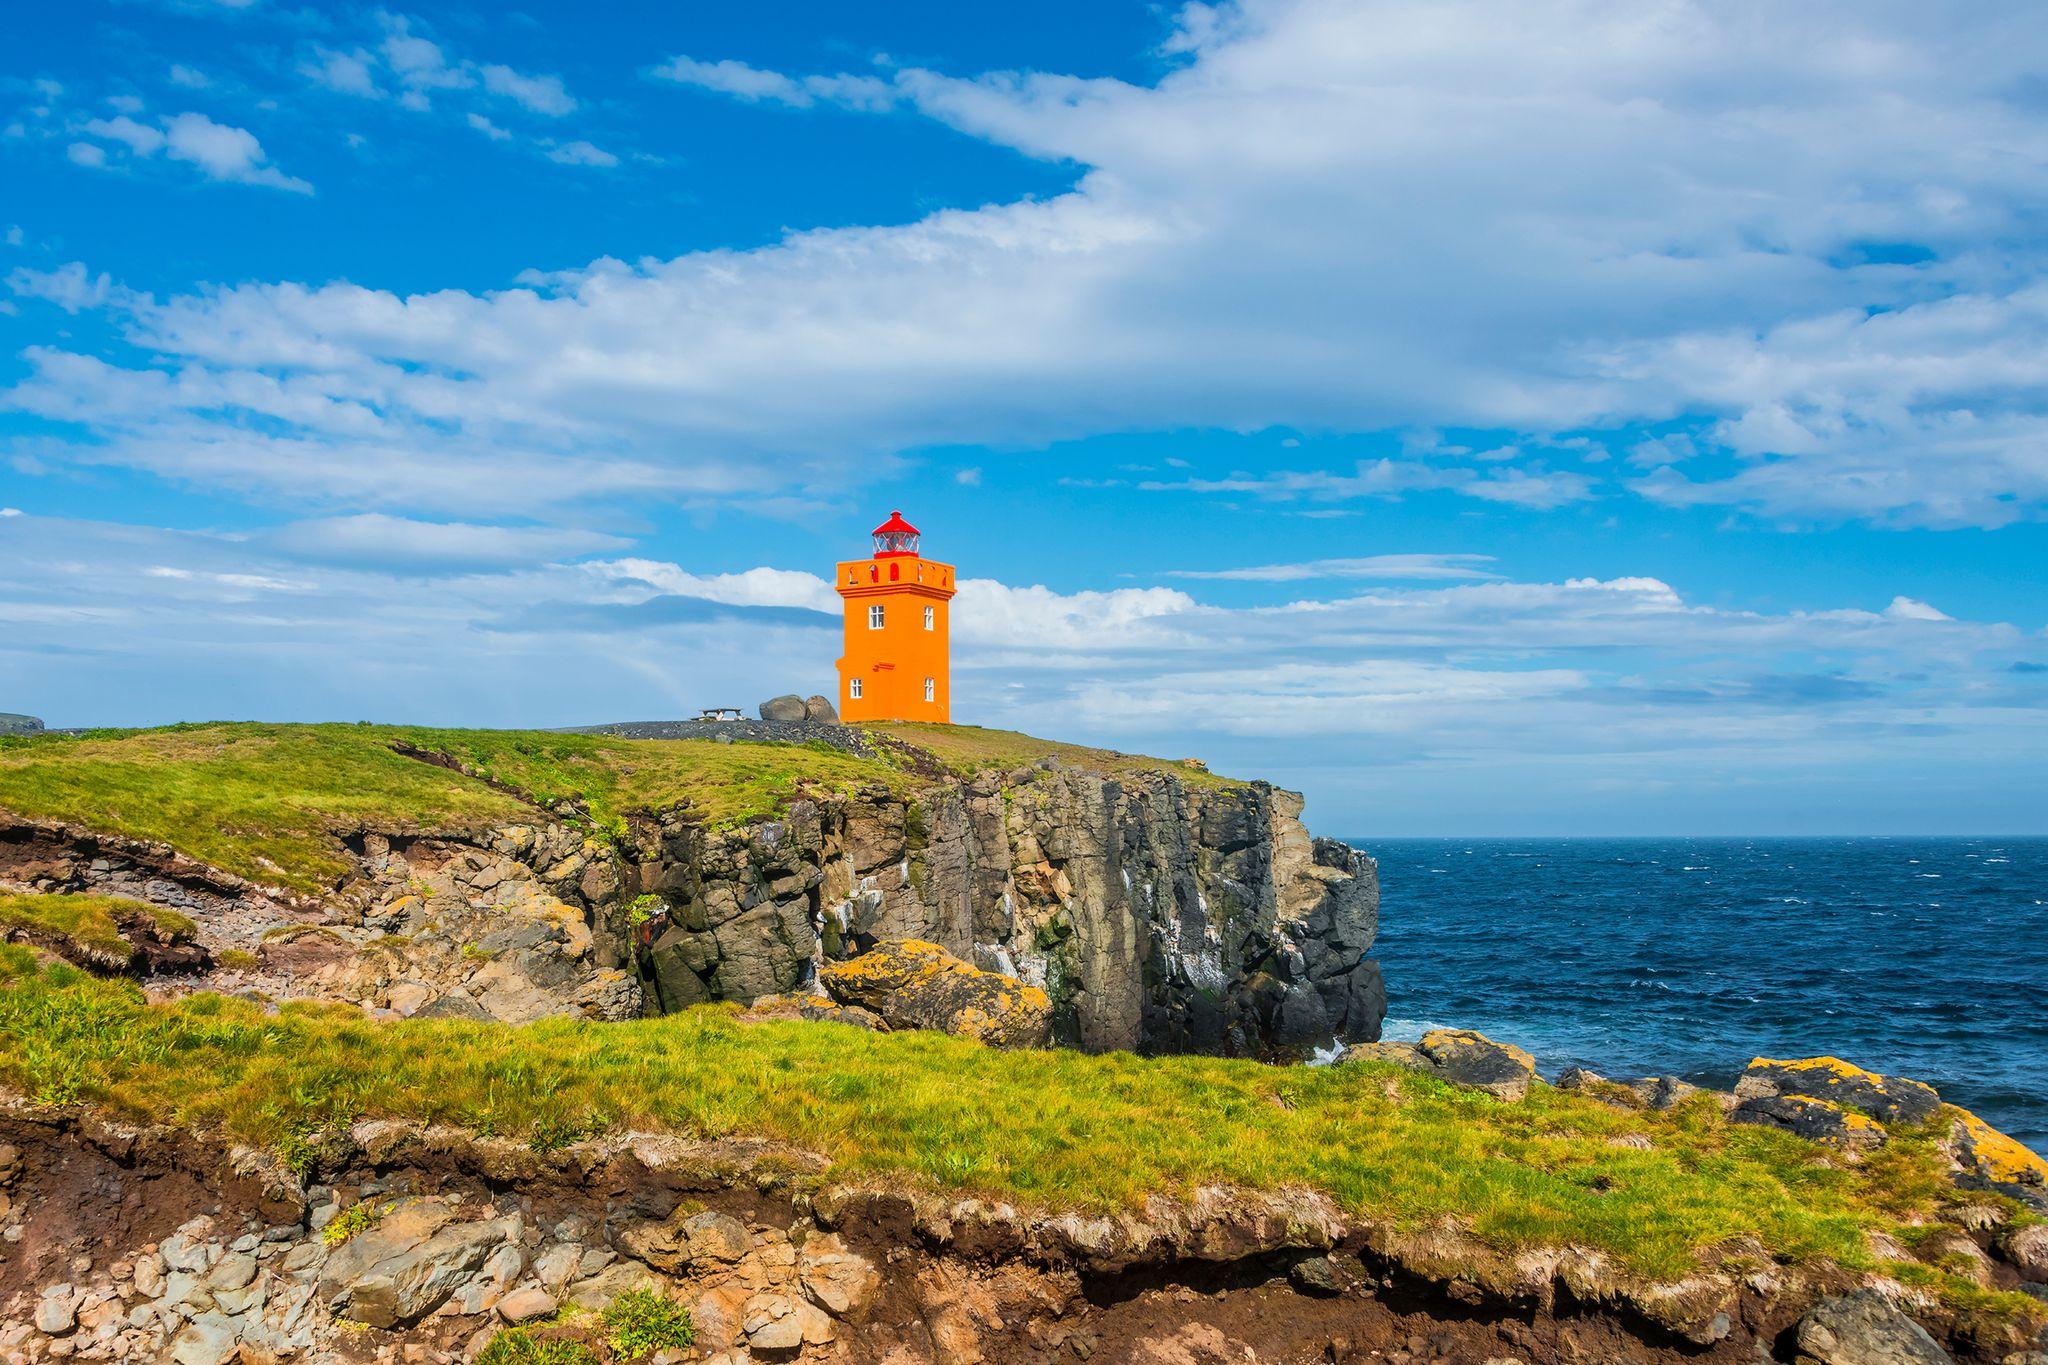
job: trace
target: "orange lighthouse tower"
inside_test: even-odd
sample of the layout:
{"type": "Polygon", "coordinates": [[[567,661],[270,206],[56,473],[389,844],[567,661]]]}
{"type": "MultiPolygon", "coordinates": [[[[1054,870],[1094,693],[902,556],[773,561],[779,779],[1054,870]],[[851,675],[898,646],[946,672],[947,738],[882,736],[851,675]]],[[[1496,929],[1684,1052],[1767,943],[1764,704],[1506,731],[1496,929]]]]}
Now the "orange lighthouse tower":
{"type": "Polygon", "coordinates": [[[949,604],[955,593],[953,566],[924,558],[919,550],[920,532],[894,510],[887,521],[873,530],[874,552],[871,558],[838,563],[835,583],[844,603],[844,656],[838,661],[840,714],[846,721],[907,720],[944,723],[950,720],[949,604]]]}

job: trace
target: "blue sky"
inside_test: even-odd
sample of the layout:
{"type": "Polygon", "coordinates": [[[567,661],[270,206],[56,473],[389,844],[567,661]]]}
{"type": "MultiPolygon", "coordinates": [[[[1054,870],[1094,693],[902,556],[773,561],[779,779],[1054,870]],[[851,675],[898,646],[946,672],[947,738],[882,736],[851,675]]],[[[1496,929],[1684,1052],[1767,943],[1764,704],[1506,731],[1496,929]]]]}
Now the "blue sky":
{"type": "Polygon", "coordinates": [[[959,567],[956,718],[1149,751],[1188,754],[1305,790],[1316,827],[1340,833],[2048,832],[2048,282],[2048,37],[2026,4],[1643,5],[1612,0],[1247,0],[1240,5],[484,6],[84,0],[17,17],[0,75],[0,706],[74,725],[239,717],[539,725],[674,715],[829,685],[837,637],[822,573],[897,506],[959,567]]]}

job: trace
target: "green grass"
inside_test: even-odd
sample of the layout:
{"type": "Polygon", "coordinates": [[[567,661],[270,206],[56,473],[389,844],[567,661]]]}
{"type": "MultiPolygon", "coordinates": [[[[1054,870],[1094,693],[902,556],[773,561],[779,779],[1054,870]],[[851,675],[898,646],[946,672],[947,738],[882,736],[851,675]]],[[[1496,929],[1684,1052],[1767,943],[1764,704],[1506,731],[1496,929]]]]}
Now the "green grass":
{"type": "Polygon", "coordinates": [[[868,722],[862,726],[928,750],[952,771],[966,777],[990,770],[1008,770],[1031,765],[1042,758],[1054,757],[1071,766],[1113,777],[1170,773],[1191,785],[1215,788],[1246,786],[1244,782],[1203,772],[1177,761],[1040,739],[1018,732],[963,725],[945,725],[916,722],[868,722]]]}
{"type": "Polygon", "coordinates": [[[621,1294],[604,1308],[601,1319],[606,1335],[606,1344],[616,1359],[627,1362],[638,1361],[658,1350],[687,1348],[694,1340],[694,1327],[689,1310],[663,1293],[650,1289],[631,1289],[621,1294]]]}
{"type": "MultiPolygon", "coordinates": [[[[1319,1189],[1350,1210],[1411,1227],[1453,1213],[1499,1247],[1572,1244],[1598,1247],[1651,1274],[1682,1274],[1698,1249],[1752,1234],[1778,1255],[1870,1267],[1865,1230],[1904,1231],[1959,1194],[1949,1186],[1930,1138],[1901,1137],[1857,1167],[1835,1166],[1818,1147],[1764,1127],[1728,1125],[1707,1099],[1670,1113],[1626,1114],[1547,1087],[1514,1106],[1382,1064],[1283,1069],[1235,1060],[995,1050],[932,1032],[877,1034],[820,1023],[741,1024],[722,1006],[618,1025],[555,1019],[520,1028],[450,1021],[371,1021],[348,1007],[286,1003],[276,1015],[253,1003],[207,994],[151,1005],[134,988],[0,947],[0,1083],[46,1099],[90,1099],[131,1117],[170,1120],[276,1148],[362,1116],[397,1116],[499,1133],[641,1127],[703,1137],[749,1134],[822,1152],[842,1175],[989,1193],[1048,1207],[1113,1210],[1208,1183],[1319,1189]],[[1612,1143],[1625,1134],[1649,1138],[1647,1151],[1612,1143]]],[[[1929,1268],[1944,1293],[1972,1292],[1957,1277],[1929,1268]]]]}
{"type": "Polygon", "coordinates": [[[190,938],[196,929],[192,921],[180,914],[141,902],[96,895],[76,894],[21,894],[0,892],[0,923],[54,939],[65,940],[94,955],[126,959],[135,948],[122,933],[116,915],[137,915],[153,921],[164,936],[174,941],[190,938]]]}
{"type": "Polygon", "coordinates": [[[488,1342],[476,1357],[476,1365],[601,1365],[598,1356],[584,1343],[571,1339],[549,1339],[536,1336],[531,1330],[523,1327],[513,1327],[499,1333],[488,1342]]]}
{"type": "Polygon", "coordinates": [[[390,832],[460,830],[536,817],[533,802],[582,802],[596,831],[617,833],[624,813],[688,802],[714,827],[772,816],[805,784],[842,791],[866,782],[904,783],[902,774],[885,764],[811,746],[691,741],[631,741],[592,736],[356,725],[205,724],[71,737],[52,735],[0,740],[0,808],[172,845],[194,858],[265,884],[313,894],[332,888],[351,868],[339,835],[367,829],[390,832]],[[451,757],[475,777],[400,755],[398,744],[451,757]]]}

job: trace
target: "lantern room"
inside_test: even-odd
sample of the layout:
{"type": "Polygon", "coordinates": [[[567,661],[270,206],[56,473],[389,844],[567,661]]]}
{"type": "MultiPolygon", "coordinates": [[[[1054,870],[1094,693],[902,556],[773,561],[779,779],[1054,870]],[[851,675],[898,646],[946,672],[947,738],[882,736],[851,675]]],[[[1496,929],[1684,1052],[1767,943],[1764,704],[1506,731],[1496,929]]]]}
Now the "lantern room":
{"type": "Polygon", "coordinates": [[[949,604],[955,593],[952,565],[922,557],[920,531],[896,511],[872,532],[874,551],[869,559],[839,562],[834,584],[843,601],[844,650],[839,662],[839,713],[845,720],[908,720],[944,723],[950,720],[949,604]]]}

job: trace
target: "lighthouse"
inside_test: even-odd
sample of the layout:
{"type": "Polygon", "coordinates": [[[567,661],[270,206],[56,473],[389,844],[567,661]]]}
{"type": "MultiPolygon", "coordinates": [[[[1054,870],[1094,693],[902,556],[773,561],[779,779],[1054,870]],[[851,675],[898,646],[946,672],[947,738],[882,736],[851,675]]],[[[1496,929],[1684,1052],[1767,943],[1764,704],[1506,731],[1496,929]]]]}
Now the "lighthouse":
{"type": "Polygon", "coordinates": [[[886,521],[874,529],[872,557],[838,563],[835,581],[844,608],[844,652],[838,662],[840,715],[847,721],[904,720],[944,723],[950,720],[949,604],[955,593],[953,566],[922,557],[919,531],[894,510],[886,521]]]}

